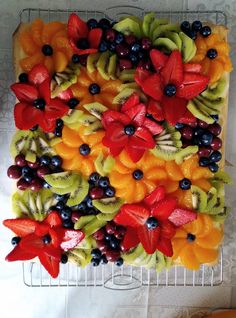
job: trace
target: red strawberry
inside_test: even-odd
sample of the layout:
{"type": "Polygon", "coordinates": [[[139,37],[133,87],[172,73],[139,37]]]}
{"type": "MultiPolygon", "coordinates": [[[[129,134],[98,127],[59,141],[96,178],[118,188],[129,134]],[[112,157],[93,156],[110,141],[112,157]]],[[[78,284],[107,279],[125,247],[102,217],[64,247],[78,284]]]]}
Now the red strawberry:
{"type": "Polygon", "coordinates": [[[163,84],[159,75],[157,74],[152,74],[142,82],[142,88],[144,92],[145,93],[153,98],[158,101],[162,99],[163,93],[163,84]]]}
{"type": "Polygon", "coordinates": [[[150,52],[150,57],[153,65],[156,71],[159,72],[165,65],[168,59],[168,56],[163,53],[162,52],[155,49],[152,49],[150,52]]]}
{"type": "Polygon", "coordinates": [[[43,241],[42,237],[37,236],[34,234],[30,234],[23,238],[22,238],[19,244],[19,245],[21,249],[32,253],[37,255],[43,248],[45,245],[43,241]]]}
{"type": "Polygon", "coordinates": [[[34,233],[38,225],[39,224],[35,221],[30,219],[26,219],[22,218],[23,219],[7,219],[3,221],[3,225],[7,227],[13,231],[17,236],[24,237],[30,234],[34,233]]]}
{"type": "Polygon", "coordinates": [[[136,70],[135,75],[134,73],[134,78],[138,85],[140,85],[142,88],[142,84],[151,74],[150,72],[140,67],[139,66],[136,70]]]}
{"type": "Polygon", "coordinates": [[[200,94],[206,87],[209,81],[209,78],[205,76],[195,73],[185,73],[184,76],[183,81],[183,85],[179,86],[177,90],[177,95],[182,98],[189,100],[200,94]]]}
{"type": "Polygon", "coordinates": [[[167,198],[169,199],[164,199],[160,201],[155,204],[151,211],[151,214],[159,220],[167,220],[175,208],[177,204],[177,200],[174,198],[167,198]]]}
{"type": "Polygon", "coordinates": [[[164,80],[165,85],[169,84],[173,84],[177,86],[182,84],[183,80],[183,67],[181,53],[177,50],[175,51],[173,51],[164,67],[162,68],[161,73],[162,76],[164,80]]]}
{"type": "MultiPolygon", "coordinates": [[[[38,90],[33,86],[28,84],[20,83],[16,83],[11,85],[11,90],[13,91],[17,98],[19,100],[23,103],[30,103],[38,98],[39,98],[38,90]]],[[[33,111],[33,108],[32,109],[33,111]]]]}
{"type": "Polygon", "coordinates": [[[183,99],[176,97],[166,97],[166,95],[163,99],[163,108],[164,116],[169,123],[174,126],[184,115],[186,113],[186,109],[187,101],[184,99],[183,99]]]}
{"type": "Polygon", "coordinates": [[[21,249],[19,245],[18,245],[6,256],[5,260],[10,262],[15,261],[21,261],[30,260],[36,257],[37,255],[33,253],[26,251],[22,249],[21,249]]]}
{"type": "Polygon", "coordinates": [[[152,230],[149,230],[146,226],[142,226],[137,229],[139,239],[143,246],[145,250],[148,254],[152,254],[155,252],[157,244],[161,231],[160,227],[158,227],[152,230]]]}
{"type": "Polygon", "coordinates": [[[122,106],[121,109],[122,112],[125,112],[134,106],[138,104],[139,104],[139,95],[135,93],[131,95],[122,106]]]}
{"type": "Polygon", "coordinates": [[[60,246],[63,250],[67,251],[74,248],[75,247],[83,240],[84,236],[85,236],[83,232],[78,230],[72,230],[60,229],[59,233],[62,238],[62,240],[60,246]]]}
{"type": "Polygon", "coordinates": [[[60,217],[57,212],[58,211],[53,211],[51,212],[50,212],[44,221],[44,223],[45,223],[51,226],[52,227],[61,226],[62,224],[61,218],[60,217]]]}
{"type": "Polygon", "coordinates": [[[173,251],[172,247],[171,240],[167,239],[163,237],[162,237],[158,240],[157,245],[157,250],[161,251],[163,254],[169,257],[171,257],[173,255],[173,251]]]}
{"type": "Polygon", "coordinates": [[[140,241],[137,234],[137,230],[136,229],[131,227],[127,227],[127,230],[123,240],[121,244],[122,245],[122,249],[126,250],[125,251],[135,247],[139,244],[140,241]]]}
{"type": "Polygon", "coordinates": [[[141,225],[145,224],[146,221],[149,216],[149,211],[143,206],[139,204],[126,204],[121,207],[121,208],[120,212],[116,215],[115,219],[114,219],[116,223],[121,224],[125,226],[135,227],[139,227],[141,225]]]}
{"type": "Polygon", "coordinates": [[[90,31],[88,36],[88,40],[91,47],[96,48],[99,46],[103,32],[102,29],[98,28],[95,28],[91,30],[90,31]]]}
{"type": "Polygon", "coordinates": [[[46,254],[46,253],[42,253],[39,255],[39,259],[41,263],[48,272],[53,278],[56,278],[58,276],[59,272],[59,265],[60,261],[57,259],[53,257],[46,254]]]}
{"type": "Polygon", "coordinates": [[[162,106],[161,108],[160,103],[151,98],[152,99],[149,99],[147,108],[147,112],[153,116],[157,121],[161,121],[164,120],[164,116],[162,106]]]}
{"type": "Polygon", "coordinates": [[[201,64],[197,64],[190,63],[182,65],[184,66],[184,70],[185,72],[189,72],[200,73],[202,68],[201,64]]]}
{"type": "Polygon", "coordinates": [[[29,82],[34,84],[37,85],[41,84],[42,83],[47,79],[50,77],[49,73],[47,69],[43,64],[38,64],[32,68],[28,75],[29,82]]]}
{"type": "Polygon", "coordinates": [[[197,217],[197,213],[191,210],[180,208],[175,208],[173,212],[171,214],[168,219],[176,226],[181,226],[190,222],[194,221],[197,217]]]}
{"type": "Polygon", "coordinates": [[[150,207],[156,203],[164,199],[166,194],[165,188],[164,186],[160,186],[153,191],[144,199],[144,203],[150,207]]]}

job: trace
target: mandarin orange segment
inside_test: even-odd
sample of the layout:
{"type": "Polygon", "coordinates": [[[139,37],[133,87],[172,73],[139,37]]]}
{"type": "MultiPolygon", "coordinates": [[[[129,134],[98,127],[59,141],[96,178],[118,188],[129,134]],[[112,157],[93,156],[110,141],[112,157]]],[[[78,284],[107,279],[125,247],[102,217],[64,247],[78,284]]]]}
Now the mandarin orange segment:
{"type": "Polygon", "coordinates": [[[90,176],[93,171],[94,173],[94,164],[92,160],[90,159],[82,159],[81,165],[81,169],[80,169],[83,175],[87,176],[88,178],[89,174],[90,176]]]}
{"type": "Polygon", "coordinates": [[[207,46],[208,49],[210,47],[215,48],[215,44],[218,40],[219,42],[219,36],[216,34],[211,34],[211,35],[205,38],[204,39],[205,43],[207,46]]]}
{"type": "Polygon", "coordinates": [[[130,181],[133,187],[134,186],[134,182],[130,174],[121,174],[113,170],[109,177],[110,181],[111,184],[116,188],[123,188],[127,187],[127,183],[128,185],[130,181]]]}
{"type": "Polygon", "coordinates": [[[166,180],[166,182],[164,179],[163,185],[165,186],[166,190],[167,193],[171,193],[174,192],[179,189],[179,182],[170,180],[166,180]]]}
{"type": "Polygon", "coordinates": [[[216,60],[214,60],[213,62],[212,60],[210,67],[209,66],[210,83],[214,83],[218,81],[221,77],[224,72],[224,68],[222,63],[216,60]]]}
{"type": "Polygon", "coordinates": [[[195,41],[195,43],[197,47],[198,50],[206,51],[207,50],[207,46],[205,40],[206,39],[200,36],[198,36],[195,41]]]}
{"type": "Polygon", "coordinates": [[[164,160],[160,158],[156,157],[150,153],[151,152],[146,151],[143,156],[141,160],[137,163],[139,164],[141,168],[144,168],[148,166],[149,168],[158,167],[164,167],[165,165],[165,160],[164,160]]]}
{"type": "Polygon", "coordinates": [[[149,180],[153,181],[167,179],[167,174],[165,170],[161,168],[152,168],[148,170],[145,173],[145,177],[149,180]]]}
{"type": "Polygon", "coordinates": [[[191,62],[198,63],[202,61],[205,57],[205,52],[201,53],[202,52],[197,52],[197,54],[195,55],[191,61],[191,62]]]}
{"type": "MultiPolygon", "coordinates": [[[[92,95],[88,94],[88,91],[86,96],[85,94],[85,97],[83,97],[80,99],[79,99],[80,101],[80,102],[76,107],[76,109],[81,109],[83,105],[92,103],[93,101],[94,103],[94,99],[92,95]]],[[[75,97],[80,98],[77,95],[77,94],[73,92],[75,97]]]]}
{"type": "Polygon", "coordinates": [[[191,179],[192,173],[194,169],[198,167],[198,156],[192,156],[192,157],[184,161],[180,166],[180,168],[182,172],[185,177],[186,178],[187,178],[191,179]]]}
{"type": "Polygon", "coordinates": [[[67,57],[67,59],[70,59],[73,53],[73,51],[67,38],[65,37],[60,36],[56,36],[52,41],[52,45],[55,50],[58,50],[63,52],[67,57]]]}
{"type": "Polygon", "coordinates": [[[51,75],[54,71],[54,62],[52,57],[50,56],[45,56],[44,60],[44,64],[48,70],[51,75]]]}
{"type": "Polygon", "coordinates": [[[78,150],[77,148],[73,148],[69,147],[65,144],[63,142],[56,144],[54,147],[54,148],[59,155],[64,159],[71,159],[78,154],[78,150]]]}
{"type": "Polygon", "coordinates": [[[40,63],[43,63],[44,59],[44,57],[42,53],[40,52],[41,53],[37,53],[31,56],[29,56],[20,60],[19,63],[24,72],[28,72],[36,65],[40,63]]]}
{"type": "Polygon", "coordinates": [[[181,201],[180,204],[184,207],[191,209],[193,208],[192,198],[192,194],[191,190],[182,190],[183,192],[183,196],[181,201]]]}
{"type": "Polygon", "coordinates": [[[65,28],[66,27],[63,23],[56,21],[52,22],[50,22],[44,25],[42,32],[42,42],[45,44],[50,44],[51,41],[54,35],[59,31],[65,28]]]}
{"type": "Polygon", "coordinates": [[[199,246],[196,244],[194,248],[194,252],[197,258],[200,263],[210,263],[216,261],[218,257],[219,253],[219,251],[215,249],[211,249],[203,248],[199,246]]]}
{"type": "Polygon", "coordinates": [[[204,226],[204,221],[201,214],[198,214],[197,219],[192,222],[185,225],[184,226],[185,231],[188,233],[195,234],[193,235],[198,235],[202,230],[204,226]]]}
{"type": "Polygon", "coordinates": [[[100,103],[109,108],[112,109],[116,110],[117,108],[116,104],[114,104],[112,103],[114,96],[110,93],[103,92],[105,93],[102,94],[94,95],[94,99],[95,101],[100,103]]]}
{"type": "Polygon", "coordinates": [[[68,61],[67,57],[64,53],[60,51],[56,51],[53,55],[54,67],[56,72],[60,72],[64,71],[68,63],[68,61]]]}
{"type": "Polygon", "coordinates": [[[75,157],[71,160],[64,159],[63,162],[63,166],[62,164],[63,169],[68,170],[80,170],[81,166],[81,161],[79,160],[79,156],[77,155],[78,156],[73,156],[75,157]]]}
{"type": "Polygon", "coordinates": [[[81,71],[78,77],[78,86],[79,86],[87,87],[87,90],[92,82],[93,83],[93,81],[90,81],[92,80],[88,77],[88,73],[86,73],[86,71],[81,69],[81,71]]]}
{"type": "Polygon", "coordinates": [[[100,130],[102,131],[98,131],[94,134],[91,134],[86,136],[83,135],[82,131],[80,134],[84,136],[82,139],[86,142],[87,142],[92,146],[96,144],[101,142],[105,134],[104,131],[100,130]]]}
{"type": "Polygon", "coordinates": [[[74,96],[75,96],[79,99],[83,98],[90,93],[88,91],[88,88],[84,87],[81,87],[76,84],[75,84],[70,87],[72,91],[74,96]]]}
{"type": "Polygon", "coordinates": [[[205,191],[209,191],[209,190],[212,186],[210,182],[208,180],[204,179],[199,179],[194,181],[194,185],[199,187],[203,190],[205,191]]]}
{"type": "Polygon", "coordinates": [[[26,31],[20,33],[19,38],[20,44],[22,48],[27,55],[31,55],[35,54],[38,50],[38,47],[33,40],[31,35],[31,31],[30,30],[26,30],[26,31]]]}
{"type": "Polygon", "coordinates": [[[199,167],[197,168],[195,168],[192,173],[192,180],[198,180],[203,178],[208,179],[212,178],[214,174],[207,168],[199,167]]]}
{"type": "Polygon", "coordinates": [[[171,180],[178,181],[184,178],[184,176],[178,165],[174,162],[176,161],[167,161],[166,164],[166,170],[168,175],[171,180]]]}
{"type": "Polygon", "coordinates": [[[102,93],[103,92],[114,94],[118,94],[121,83],[121,81],[119,80],[110,80],[108,81],[103,85],[101,91],[102,89],[102,93]]]}
{"type": "Polygon", "coordinates": [[[136,168],[136,164],[131,160],[127,152],[123,150],[120,154],[119,157],[120,160],[123,165],[131,169],[135,169],[136,168]]]}
{"type": "Polygon", "coordinates": [[[125,167],[120,161],[116,159],[116,162],[114,167],[113,168],[118,172],[122,174],[125,174],[130,172],[129,168],[125,167]]]}
{"type": "Polygon", "coordinates": [[[203,58],[205,59],[201,62],[202,68],[202,72],[204,75],[208,75],[209,74],[209,70],[210,68],[211,62],[209,58],[203,58]]]}
{"type": "Polygon", "coordinates": [[[213,223],[212,219],[209,215],[205,214],[201,214],[200,213],[199,218],[201,218],[203,224],[201,230],[200,232],[199,230],[198,237],[204,237],[204,236],[209,234],[213,228],[213,223]]]}
{"type": "Polygon", "coordinates": [[[135,194],[135,198],[134,202],[138,202],[142,201],[145,197],[147,193],[147,189],[145,183],[140,180],[141,181],[137,181],[135,185],[135,189],[133,189],[133,190],[135,194]]]}
{"type": "Polygon", "coordinates": [[[194,248],[193,247],[194,243],[189,243],[181,250],[179,254],[182,264],[187,268],[191,270],[198,270],[200,266],[200,263],[197,258],[194,252],[194,248]]]}
{"type": "MultiPolygon", "coordinates": [[[[102,87],[106,82],[107,84],[107,80],[104,79],[99,72],[95,72],[95,82],[101,86],[102,87]]],[[[94,76],[93,78],[93,73],[89,73],[89,77],[93,80],[94,76]]]]}
{"type": "Polygon", "coordinates": [[[149,193],[153,191],[156,187],[155,183],[152,181],[151,180],[143,179],[142,182],[146,185],[147,191],[147,193],[149,193]]]}
{"type": "Polygon", "coordinates": [[[174,237],[174,241],[176,238],[181,239],[187,239],[187,231],[186,233],[185,229],[181,228],[178,228],[174,237]]]}
{"type": "Polygon", "coordinates": [[[228,55],[229,51],[229,45],[225,42],[221,41],[221,42],[216,43],[215,42],[214,47],[217,51],[219,55],[228,55]]]}
{"type": "Polygon", "coordinates": [[[83,143],[78,133],[66,126],[64,126],[62,133],[62,139],[64,143],[70,147],[78,148],[83,143]]]}
{"type": "Polygon", "coordinates": [[[31,26],[31,31],[32,37],[35,43],[40,47],[43,45],[41,35],[42,37],[42,31],[44,26],[44,22],[40,19],[35,19],[37,20],[34,20],[31,26]]]}
{"type": "Polygon", "coordinates": [[[185,236],[177,238],[177,237],[173,239],[172,244],[173,251],[173,255],[172,259],[174,260],[178,258],[180,253],[185,247],[188,243],[186,239],[186,234],[187,236],[186,232],[184,232],[185,236]]]}
{"type": "Polygon", "coordinates": [[[206,234],[204,237],[200,238],[199,236],[196,240],[196,244],[204,248],[213,248],[219,245],[222,240],[223,236],[223,235],[222,231],[216,228],[212,228],[212,229],[207,236],[206,234]]]}

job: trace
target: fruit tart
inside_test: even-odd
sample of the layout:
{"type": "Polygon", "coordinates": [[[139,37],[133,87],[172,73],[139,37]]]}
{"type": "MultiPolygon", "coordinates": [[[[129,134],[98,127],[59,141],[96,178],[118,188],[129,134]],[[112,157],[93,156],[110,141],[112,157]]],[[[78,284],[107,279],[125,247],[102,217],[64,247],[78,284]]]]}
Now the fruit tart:
{"type": "Polygon", "coordinates": [[[224,185],[231,183],[230,177],[224,172],[226,128],[229,76],[232,69],[225,27],[199,21],[184,21],[180,24],[172,24],[166,19],[158,19],[154,13],[147,13],[142,19],[134,16],[123,17],[120,21],[110,21],[106,18],[83,20],[73,12],[67,22],[54,21],[46,23],[40,19],[19,26],[13,37],[16,81],[10,87],[16,98],[14,113],[16,131],[9,147],[14,162],[7,170],[8,177],[15,180],[17,188],[12,196],[12,210],[16,216],[3,222],[13,233],[11,252],[6,257],[7,261],[38,259],[53,278],[58,276],[61,263],[72,262],[79,266],[102,266],[112,262],[119,267],[126,264],[162,270],[177,264],[191,270],[198,270],[202,264],[211,265],[217,262],[224,231],[224,221],[230,210],[225,206],[224,185]]]}

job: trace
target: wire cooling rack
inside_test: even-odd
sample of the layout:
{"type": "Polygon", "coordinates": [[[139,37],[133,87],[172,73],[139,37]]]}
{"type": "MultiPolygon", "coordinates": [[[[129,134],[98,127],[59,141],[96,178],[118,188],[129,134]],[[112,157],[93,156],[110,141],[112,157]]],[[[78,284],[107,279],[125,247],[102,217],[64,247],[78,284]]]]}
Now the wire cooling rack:
{"type": "MultiPolygon", "coordinates": [[[[73,264],[61,265],[59,278],[53,280],[39,262],[22,262],[23,274],[23,280],[25,284],[30,287],[63,287],[67,286],[76,287],[84,287],[88,286],[101,287],[118,290],[126,290],[138,288],[142,286],[214,286],[222,284],[223,280],[223,250],[221,250],[219,261],[215,266],[210,266],[202,265],[199,271],[191,271],[179,266],[175,266],[158,274],[155,269],[147,269],[140,267],[124,266],[120,268],[112,264],[96,267],[95,268],[90,265],[83,269],[73,264]]],[[[98,19],[105,17],[112,21],[117,21],[121,17],[127,15],[135,15],[141,17],[146,13],[145,9],[133,6],[126,5],[124,6],[117,6],[111,7],[103,11],[62,10],[31,8],[24,9],[20,13],[20,22],[30,22],[39,17],[47,22],[52,20],[67,21],[71,12],[75,12],[79,14],[81,18],[87,20],[92,17],[98,19]]],[[[217,24],[227,26],[227,15],[222,11],[173,11],[160,11],[156,12],[157,17],[168,18],[171,23],[178,23],[184,20],[192,21],[197,20],[208,21],[217,24]]]]}

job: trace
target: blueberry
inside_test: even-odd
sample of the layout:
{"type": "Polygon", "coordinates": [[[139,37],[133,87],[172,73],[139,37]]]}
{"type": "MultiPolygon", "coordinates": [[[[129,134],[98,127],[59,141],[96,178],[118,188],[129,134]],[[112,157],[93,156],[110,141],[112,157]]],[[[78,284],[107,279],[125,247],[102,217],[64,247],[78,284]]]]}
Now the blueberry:
{"type": "Polygon", "coordinates": [[[216,121],[214,122],[218,122],[219,118],[219,116],[217,115],[211,115],[211,117],[216,121]]]}
{"type": "Polygon", "coordinates": [[[60,128],[64,126],[64,123],[62,119],[57,119],[56,122],[56,127],[59,127],[60,128]]]}
{"type": "Polygon", "coordinates": [[[87,38],[81,38],[77,41],[76,45],[78,49],[80,49],[84,50],[89,48],[89,43],[87,38]]]}
{"type": "Polygon", "coordinates": [[[38,98],[34,100],[33,104],[35,107],[36,108],[40,110],[44,110],[46,105],[46,103],[44,99],[42,98],[38,98]]]}
{"type": "Polygon", "coordinates": [[[212,48],[208,50],[207,53],[207,57],[210,59],[215,59],[217,57],[218,53],[216,49],[212,48]]]}
{"type": "Polygon", "coordinates": [[[166,96],[171,97],[175,95],[176,93],[176,86],[172,84],[167,84],[164,88],[164,92],[166,96]]]}
{"type": "Polygon", "coordinates": [[[63,208],[60,212],[61,218],[64,220],[69,220],[71,218],[72,212],[70,208],[66,206],[66,207],[63,208]]]}
{"type": "Polygon", "coordinates": [[[56,208],[56,209],[61,210],[65,207],[65,203],[63,201],[59,201],[58,203],[57,201],[56,208]]]}
{"type": "Polygon", "coordinates": [[[68,256],[66,254],[62,254],[61,256],[61,260],[59,261],[63,264],[66,264],[68,261],[68,256]]]}
{"type": "Polygon", "coordinates": [[[78,54],[73,54],[72,58],[72,62],[75,64],[79,63],[80,62],[80,58],[78,54]]]}
{"type": "Polygon", "coordinates": [[[136,180],[141,180],[143,177],[143,171],[142,171],[138,169],[136,170],[134,170],[132,176],[133,174],[133,178],[136,180]]]}
{"type": "Polygon", "coordinates": [[[112,43],[109,43],[108,46],[109,51],[114,52],[116,51],[116,45],[113,41],[112,43]]]}
{"type": "Polygon", "coordinates": [[[107,188],[108,187],[110,183],[109,184],[109,179],[106,177],[101,177],[99,180],[98,185],[103,188],[107,188]]]}
{"type": "Polygon", "coordinates": [[[218,171],[219,167],[215,162],[213,162],[208,165],[210,166],[208,166],[211,172],[216,173],[218,171]]]}
{"type": "Polygon", "coordinates": [[[63,220],[63,227],[66,228],[73,229],[74,227],[74,223],[69,219],[67,220],[63,220]]]}
{"type": "Polygon", "coordinates": [[[89,177],[89,181],[91,181],[93,183],[97,183],[100,177],[100,175],[96,172],[92,173],[89,177]]]}
{"type": "Polygon", "coordinates": [[[183,21],[180,26],[181,30],[184,31],[192,29],[191,28],[189,21],[183,21]]]}
{"type": "Polygon", "coordinates": [[[199,164],[201,167],[205,167],[209,165],[210,163],[210,162],[209,158],[205,157],[201,157],[199,160],[199,164]]]}
{"type": "Polygon", "coordinates": [[[77,209],[80,211],[85,211],[87,208],[87,204],[85,202],[81,202],[81,203],[77,205],[77,209]]]}
{"type": "Polygon", "coordinates": [[[93,208],[93,206],[92,199],[88,197],[86,203],[88,208],[93,208]]]}
{"type": "Polygon", "coordinates": [[[51,160],[51,164],[55,167],[61,167],[62,163],[62,158],[60,156],[56,155],[52,157],[51,160]]]}
{"type": "Polygon", "coordinates": [[[187,239],[190,243],[191,242],[195,241],[196,237],[194,234],[188,233],[187,235],[187,239]]]}
{"type": "Polygon", "coordinates": [[[117,238],[116,239],[113,235],[109,241],[110,247],[114,249],[117,249],[119,247],[120,243],[120,242],[117,238]]]}
{"type": "Polygon", "coordinates": [[[50,235],[49,234],[45,234],[47,235],[44,235],[42,239],[45,245],[46,244],[50,244],[50,243],[52,239],[50,235]]]}
{"type": "Polygon", "coordinates": [[[50,45],[46,44],[44,45],[43,45],[42,49],[42,53],[46,56],[51,56],[53,53],[53,49],[50,45]]]}
{"type": "Polygon", "coordinates": [[[54,132],[55,136],[57,137],[61,137],[62,135],[62,128],[60,127],[56,127],[56,128],[54,132]]]}
{"type": "Polygon", "coordinates": [[[140,44],[136,42],[137,43],[134,43],[131,47],[131,51],[135,53],[139,52],[141,49],[141,45],[140,44]]]}
{"type": "Polygon", "coordinates": [[[113,236],[111,234],[107,234],[106,232],[105,236],[105,240],[108,241],[110,241],[111,240],[113,236]]]}
{"type": "Polygon", "coordinates": [[[194,135],[197,136],[202,136],[204,134],[205,130],[201,128],[198,127],[194,129],[194,135]]]}
{"type": "Polygon", "coordinates": [[[177,123],[175,126],[176,129],[182,129],[185,125],[181,123],[177,123]]]}
{"type": "Polygon", "coordinates": [[[205,26],[201,28],[200,33],[203,37],[208,37],[211,33],[211,28],[209,26],[205,26]]]}
{"type": "Polygon", "coordinates": [[[222,159],[222,155],[220,151],[216,151],[212,152],[212,153],[209,158],[211,162],[218,162],[222,159]]]}
{"type": "Polygon", "coordinates": [[[19,243],[21,240],[22,239],[18,236],[16,236],[12,238],[11,243],[14,247],[15,246],[18,244],[19,244],[19,243]]]}
{"type": "Polygon", "coordinates": [[[106,187],[105,194],[107,197],[113,197],[115,194],[115,189],[112,187],[108,187],[107,189],[106,187]]]}
{"type": "Polygon", "coordinates": [[[19,82],[23,83],[27,83],[28,81],[28,74],[26,73],[21,73],[18,78],[19,80],[19,82]]]}
{"type": "Polygon", "coordinates": [[[91,18],[91,20],[90,18],[87,22],[87,26],[90,28],[88,29],[93,29],[98,27],[98,23],[96,19],[91,18]]]}
{"type": "Polygon", "coordinates": [[[38,129],[38,125],[33,126],[31,129],[30,127],[30,131],[36,131],[38,129]]]}
{"type": "Polygon", "coordinates": [[[193,22],[192,25],[192,29],[195,31],[200,31],[202,27],[202,25],[201,21],[197,20],[193,22]]]}
{"type": "Polygon", "coordinates": [[[93,249],[91,252],[92,257],[96,259],[100,259],[102,255],[101,251],[100,250],[96,248],[97,249],[93,249]]]}
{"type": "Polygon", "coordinates": [[[193,30],[187,30],[186,29],[185,34],[193,40],[195,40],[197,36],[197,32],[193,30]]]}
{"type": "Polygon", "coordinates": [[[182,190],[186,190],[190,189],[191,185],[191,181],[189,179],[185,178],[179,181],[179,186],[182,190]]]}
{"type": "Polygon", "coordinates": [[[131,53],[129,56],[130,61],[135,64],[138,62],[138,58],[137,55],[131,53]]]}
{"type": "Polygon", "coordinates": [[[90,145],[84,144],[82,144],[79,148],[80,154],[84,156],[89,155],[89,154],[91,150],[89,146],[90,145]]]}
{"type": "Polygon", "coordinates": [[[115,261],[115,265],[119,267],[123,265],[124,261],[123,262],[123,258],[119,257],[121,258],[119,258],[115,261]]]}
{"type": "Polygon", "coordinates": [[[205,132],[202,136],[201,134],[201,139],[202,145],[207,146],[208,146],[212,143],[213,137],[213,135],[209,132],[205,132]]]}
{"type": "Polygon", "coordinates": [[[149,217],[146,222],[146,225],[149,230],[151,230],[155,229],[158,225],[158,220],[154,217],[149,217]]]}
{"type": "Polygon", "coordinates": [[[101,20],[100,18],[98,25],[101,29],[106,30],[110,28],[110,21],[108,19],[104,18],[102,18],[101,20]]]}
{"type": "Polygon", "coordinates": [[[92,266],[96,267],[99,266],[100,262],[100,259],[96,258],[92,258],[91,261],[92,266]]]}
{"type": "Polygon", "coordinates": [[[33,174],[31,173],[26,173],[28,174],[24,174],[24,177],[25,181],[30,182],[28,183],[32,182],[33,178],[33,174]]]}
{"type": "Polygon", "coordinates": [[[101,258],[101,264],[105,264],[104,265],[108,263],[108,261],[105,255],[102,255],[101,258]]]}
{"type": "Polygon", "coordinates": [[[70,100],[69,98],[68,105],[70,108],[70,109],[74,109],[79,103],[80,101],[76,98],[71,98],[70,100]]]}
{"type": "Polygon", "coordinates": [[[25,176],[23,175],[28,174],[32,172],[31,168],[27,166],[24,166],[22,169],[22,175],[25,176]]]}
{"type": "Polygon", "coordinates": [[[55,198],[57,201],[61,201],[66,202],[68,198],[68,196],[66,195],[55,194],[55,198]]]}
{"type": "Polygon", "coordinates": [[[117,44],[121,44],[124,40],[124,35],[122,33],[118,33],[115,38],[115,43],[117,44]]]}
{"type": "Polygon", "coordinates": [[[45,180],[43,183],[43,188],[48,189],[52,188],[51,187],[50,183],[49,185],[45,180]]]}
{"type": "Polygon", "coordinates": [[[89,92],[91,95],[95,95],[100,93],[100,86],[98,84],[94,83],[92,83],[89,87],[89,92]]]}
{"type": "Polygon", "coordinates": [[[126,135],[130,136],[134,135],[136,129],[135,126],[130,124],[131,125],[127,125],[124,127],[124,131],[126,135]]]}
{"type": "Polygon", "coordinates": [[[99,52],[103,52],[107,51],[109,46],[107,42],[106,41],[102,41],[99,45],[98,50],[99,52]]]}
{"type": "Polygon", "coordinates": [[[50,165],[51,163],[51,158],[48,156],[44,155],[40,157],[39,160],[41,165],[50,165]]]}

